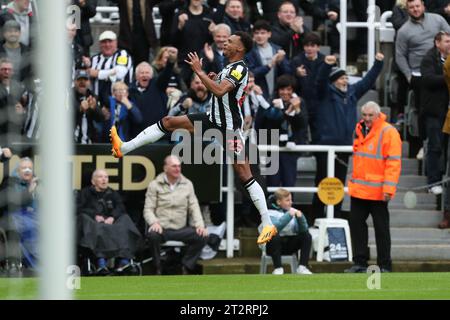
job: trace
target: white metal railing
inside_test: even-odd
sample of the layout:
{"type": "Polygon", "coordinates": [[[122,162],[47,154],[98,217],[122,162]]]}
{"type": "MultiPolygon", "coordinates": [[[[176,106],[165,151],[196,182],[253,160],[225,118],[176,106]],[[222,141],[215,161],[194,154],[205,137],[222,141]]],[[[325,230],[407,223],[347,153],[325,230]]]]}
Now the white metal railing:
{"type": "MultiPolygon", "coordinates": [[[[335,161],[336,152],[352,152],[353,150],[352,146],[338,146],[316,145],[298,145],[294,147],[281,147],[269,145],[261,145],[257,148],[263,152],[327,152],[327,177],[335,177],[335,161]]],[[[228,164],[227,177],[227,186],[221,189],[222,192],[227,192],[227,203],[226,226],[226,239],[227,243],[226,248],[226,254],[227,258],[232,258],[234,254],[233,250],[234,228],[234,173],[232,164],[228,164]]],[[[316,193],[318,189],[317,187],[287,187],[286,189],[293,193],[305,192],[306,193],[316,193]]],[[[327,219],[334,219],[334,205],[327,205],[327,219]]],[[[269,187],[266,189],[270,192],[276,191],[279,187],[269,187]]],[[[347,192],[347,188],[343,189],[347,192]]]]}
{"type": "MultiPolygon", "coordinates": [[[[110,24],[117,24],[120,22],[119,17],[119,8],[116,6],[100,6],[96,8],[97,14],[92,18],[90,20],[91,23],[110,24]]],[[[159,28],[162,20],[160,16],[158,7],[153,7],[153,17],[154,23],[156,28],[159,28]]]]}
{"type": "Polygon", "coordinates": [[[367,9],[368,19],[364,22],[349,22],[347,19],[347,0],[340,0],[340,21],[337,26],[340,33],[340,68],[345,70],[347,66],[347,28],[366,28],[368,31],[367,47],[368,55],[368,69],[370,69],[375,60],[375,33],[376,29],[384,31],[391,29],[393,30],[393,25],[386,20],[392,16],[392,11],[387,11],[382,14],[379,21],[376,21],[376,9],[375,0],[369,0],[367,9]]]}

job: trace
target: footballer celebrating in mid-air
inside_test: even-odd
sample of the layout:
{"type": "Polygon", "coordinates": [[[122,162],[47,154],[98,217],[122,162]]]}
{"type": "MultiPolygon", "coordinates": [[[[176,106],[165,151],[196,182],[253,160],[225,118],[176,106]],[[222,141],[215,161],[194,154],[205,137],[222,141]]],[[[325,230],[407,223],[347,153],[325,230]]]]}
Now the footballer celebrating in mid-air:
{"type": "MultiPolygon", "coordinates": [[[[199,121],[203,132],[209,129],[215,129],[220,131],[224,140],[220,142],[237,156],[244,150],[243,127],[244,123],[242,109],[242,102],[245,96],[245,89],[248,79],[248,69],[243,60],[246,53],[252,49],[253,43],[252,39],[247,33],[238,31],[229,37],[224,46],[223,53],[230,63],[217,75],[213,73],[206,74],[202,69],[202,61],[195,52],[189,53],[186,62],[190,65],[193,71],[197,75],[212,94],[211,101],[211,108],[209,113],[199,113],[173,117],[167,116],[144,130],[133,139],[127,142],[122,142],[114,125],[111,129],[110,135],[112,144],[112,152],[115,157],[120,157],[146,144],[153,143],[160,139],[167,133],[179,129],[184,129],[194,133],[194,123],[199,121]]],[[[258,245],[270,241],[277,232],[269,217],[264,193],[258,182],[253,178],[250,168],[248,157],[245,157],[245,161],[233,161],[233,167],[250,196],[255,206],[261,214],[263,229],[257,240],[258,245]]]]}

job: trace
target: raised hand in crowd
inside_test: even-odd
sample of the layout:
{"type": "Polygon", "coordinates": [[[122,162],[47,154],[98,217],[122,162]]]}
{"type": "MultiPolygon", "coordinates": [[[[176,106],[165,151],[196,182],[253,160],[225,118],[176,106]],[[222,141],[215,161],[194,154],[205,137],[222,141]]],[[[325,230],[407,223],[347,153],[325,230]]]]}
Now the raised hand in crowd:
{"type": "Polygon", "coordinates": [[[101,215],[96,215],[95,218],[96,222],[100,223],[104,223],[105,221],[104,217],[101,215]]]}
{"type": "Polygon", "coordinates": [[[211,46],[207,43],[205,43],[204,48],[204,52],[207,59],[211,62],[213,62],[214,58],[214,52],[211,46]]]}
{"type": "Polygon", "coordinates": [[[21,115],[26,113],[26,110],[24,106],[19,102],[15,105],[15,110],[17,114],[21,115]]]}
{"type": "Polygon", "coordinates": [[[255,85],[252,86],[251,89],[256,95],[262,95],[263,93],[263,92],[260,86],[259,86],[255,84],[255,85]]]}
{"type": "Polygon", "coordinates": [[[384,60],[384,56],[381,52],[377,52],[375,58],[375,59],[379,61],[383,61],[384,60]]]}
{"type": "Polygon", "coordinates": [[[103,221],[105,222],[103,223],[111,225],[114,223],[114,217],[109,217],[103,221]]]}
{"type": "Polygon", "coordinates": [[[272,57],[271,63],[270,61],[269,66],[271,68],[277,64],[278,64],[283,60],[286,55],[285,51],[280,49],[280,50],[276,51],[278,52],[272,57]]]}
{"type": "Polygon", "coordinates": [[[301,111],[301,100],[300,98],[296,96],[291,99],[290,102],[288,109],[286,111],[287,114],[294,112],[297,114],[301,111]]]}
{"type": "Polygon", "coordinates": [[[329,55],[325,57],[325,62],[330,65],[335,65],[337,61],[337,58],[333,55],[329,55]]]}
{"type": "Polygon", "coordinates": [[[192,107],[193,103],[193,102],[192,98],[188,98],[190,97],[186,98],[182,103],[182,107],[186,110],[187,110],[192,107]]]}
{"type": "Polygon", "coordinates": [[[37,177],[33,177],[30,183],[29,184],[28,191],[31,193],[33,193],[35,190],[38,184],[38,179],[37,177]]]}
{"type": "Polygon", "coordinates": [[[181,14],[180,14],[178,18],[178,29],[181,30],[183,29],[187,20],[189,19],[187,14],[185,13],[181,14]]]}
{"type": "Polygon", "coordinates": [[[1,148],[1,157],[4,158],[8,158],[8,159],[12,157],[12,153],[10,149],[8,148],[1,148]]]}
{"type": "Polygon", "coordinates": [[[178,57],[178,49],[174,47],[169,47],[167,48],[168,56],[168,61],[171,63],[175,63],[177,61],[178,57]]]}
{"type": "Polygon", "coordinates": [[[334,11],[331,11],[327,12],[327,14],[328,18],[332,21],[336,21],[338,18],[338,13],[334,11]]]}
{"type": "Polygon", "coordinates": [[[290,26],[291,29],[297,33],[302,34],[304,31],[304,27],[303,29],[304,22],[303,17],[299,16],[297,16],[292,22],[290,26]]]}
{"type": "Polygon", "coordinates": [[[305,65],[299,65],[301,66],[297,67],[296,72],[297,76],[302,77],[306,77],[308,75],[306,70],[304,66],[305,65]]]}
{"type": "Polygon", "coordinates": [[[91,66],[91,61],[89,57],[83,56],[82,58],[82,62],[85,68],[90,68],[91,66]]]}

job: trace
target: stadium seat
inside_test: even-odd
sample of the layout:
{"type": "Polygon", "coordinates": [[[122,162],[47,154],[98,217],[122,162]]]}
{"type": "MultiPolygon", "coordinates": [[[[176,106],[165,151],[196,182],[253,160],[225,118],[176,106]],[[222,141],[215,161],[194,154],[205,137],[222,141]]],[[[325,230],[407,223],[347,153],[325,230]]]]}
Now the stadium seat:
{"type": "MultiPolygon", "coordinates": [[[[161,244],[161,251],[160,255],[162,259],[163,258],[165,257],[169,251],[173,249],[176,252],[180,252],[181,248],[185,247],[185,243],[181,241],[177,241],[171,240],[165,242],[161,244]]],[[[147,263],[151,262],[154,258],[151,256],[146,258],[145,258],[140,261],[134,263],[137,268],[139,272],[139,276],[143,274],[143,271],[142,266],[147,263]]]]}
{"type": "MultiPolygon", "coordinates": [[[[266,252],[266,245],[260,245],[260,248],[262,251],[260,266],[260,274],[266,274],[267,272],[267,266],[273,262],[271,256],[267,255],[266,252]]],[[[283,255],[282,258],[282,264],[290,264],[292,273],[295,274],[298,266],[298,252],[296,253],[291,254],[293,255],[283,255]]]]}

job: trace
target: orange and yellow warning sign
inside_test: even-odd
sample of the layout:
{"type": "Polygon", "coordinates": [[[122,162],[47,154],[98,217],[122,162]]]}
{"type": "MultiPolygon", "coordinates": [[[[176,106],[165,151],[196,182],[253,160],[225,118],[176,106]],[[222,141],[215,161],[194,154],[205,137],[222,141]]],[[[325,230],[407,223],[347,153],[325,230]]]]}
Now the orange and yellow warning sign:
{"type": "Polygon", "coordinates": [[[344,186],[342,182],[337,178],[331,177],[323,179],[320,183],[318,187],[318,197],[324,204],[329,205],[335,205],[342,201],[344,197],[344,186]]]}

